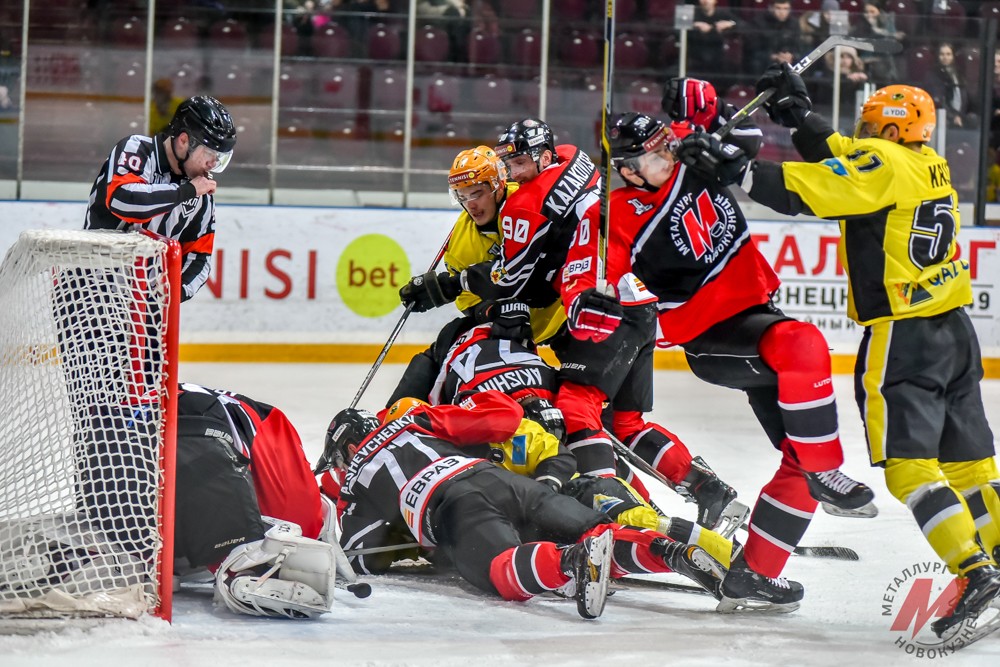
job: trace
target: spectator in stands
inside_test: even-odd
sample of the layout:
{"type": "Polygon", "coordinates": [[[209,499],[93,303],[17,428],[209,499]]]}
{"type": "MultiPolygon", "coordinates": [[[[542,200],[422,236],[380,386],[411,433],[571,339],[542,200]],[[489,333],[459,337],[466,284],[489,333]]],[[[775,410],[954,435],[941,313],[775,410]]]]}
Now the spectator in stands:
{"type": "Polygon", "coordinates": [[[695,9],[693,28],[689,33],[688,70],[698,76],[714,78],[718,82],[719,75],[731,70],[733,63],[726,63],[724,56],[724,46],[726,37],[734,34],[737,24],[735,15],[728,10],[718,8],[718,0],[699,0],[695,9]]]}
{"type": "Polygon", "coordinates": [[[799,20],[800,28],[808,49],[816,47],[832,33],[830,24],[831,12],[841,10],[839,0],[823,0],[820,10],[804,13],[799,20]]]}
{"type": "MultiPolygon", "coordinates": [[[[842,128],[853,127],[855,113],[860,107],[857,93],[862,92],[869,78],[856,49],[849,46],[840,46],[840,124],[842,128]]],[[[814,101],[820,104],[831,105],[833,98],[836,50],[831,50],[824,55],[822,64],[811,77],[809,89],[814,101]]]]}
{"type": "MultiPolygon", "coordinates": [[[[868,38],[886,38],[901,41],[906,35],[896,30],[894,13],[884,11],[882,0],[867,0],[864,4],[862,18],[864,19],[851,29],[851,35],[868,38]]],[[[863,53],[861,57],[869,75],[878,86],[894,83],[899,77],[895,61],[892,56],[863,53]]]]}
{"type": "Polygon", "coordinates": [[[988,158],[989,166],[987,172],[986,197],[986,201],[992,203],[998,203],[1000,195],[1000,154],[995,147],[988,147],[988,158]]]}
{"type": "Polygon", "coordinates": [[[966,127],[974,127],[976,123],[975,115],[969,113],[970,107],[968,89],[962,76],[955,63],[955,51],[953,45],[948,42],[943,42],[938,46],[937,63],[931,74],[931,79],[927,83],[926,90],[933,98],[937,108],[946,112],[947,118],[947,127],[959,128],[966,127]]]}
{"type": "Polygon", "coordinates": [[[149,119],[149,135],[155,135],[166,130],[179,105],[183,102],[182,98],[174,96],[174,84],[170,78],[160,78],[153,83],[149,119]]]}
{"type": "Polygon", "coordinates": [[[771,64],[783,62],[794,63],[797,59],[802,47],[802,37],[798,20],[793,14],[791,0],[772,0],[766,12],[756,14],[752,24],[752,39],[747,40],[746,57],[748,64],[746,72],[760,72],[766,70],[771,64]]]}
{"type": "Polygon", "coordinates": [[[992,116],[990,120],[990,146],[996,147],[1000,147],[1000,47],[994,52],[994,70],[992,90],[992,116]]]}

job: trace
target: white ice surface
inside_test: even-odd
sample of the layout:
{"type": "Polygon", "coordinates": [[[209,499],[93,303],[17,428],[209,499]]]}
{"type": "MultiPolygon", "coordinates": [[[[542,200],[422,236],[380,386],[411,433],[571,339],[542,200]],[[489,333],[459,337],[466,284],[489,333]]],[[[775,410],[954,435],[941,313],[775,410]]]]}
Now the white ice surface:
{"type": "MultiPolygon", "coordinates": [[[[871,520],[835,518],[818,512],[802,544],[848,546],[860,552],[859,563],[792,557],[784,574],[805,584],[806,594],[801,610],[787,616],[716,615],[711,598],[635,588],[615,593],[600,620],[580,620],[571,601],[540,598],[524,604],[497,601],[453,585],[419,583],[418,577],[369,578],[375,592],[361,601],[338,589],[333,612],[312,623],[236,616],[212,607],[209,595],[187,593],[176,597],[173,626],[158,620],[116,621],[65,628],[59,623],[36,624],[43,629],[27,635],[0,636],[0,666],[69,664],[79,667],[189,665],[294,667],[356,665],[634,665],[916,665],[928,660],[905,655],[893,644],[880,602],[888,584],[908,564],[936,560],[907,510],[887,493],[880,471],[868,466],[850,376],[835,377],[848,473],[874,487],[881,515],[871,520]]],[[[750,504],[776,468],[778,456],[765,439],[741,393],[708,385],[683,372],[657,372],[654,418],[678,434],[694,453],[700,453],[750,504]]],[[[368,365],[266,365],[186,364],[181,367],[181,380],[234,390],[281,407],[299,430],[311,462],[318,457],[330,416],[350,402],[368,369],[368,365]]],[[[956,654],[932,661],[947,665],[1000,665],[1000,633],[956,654]]],[[[395,383],[403,366],[384,366],[360,405],[376,409],[395,383]]],[[[1000,380],[983,383],[985,403],[994,428],[1000,427],[1000,380]]],[[[693,519],[692,507],[654,486],[654,499],[669,512],[693,519]]]]}

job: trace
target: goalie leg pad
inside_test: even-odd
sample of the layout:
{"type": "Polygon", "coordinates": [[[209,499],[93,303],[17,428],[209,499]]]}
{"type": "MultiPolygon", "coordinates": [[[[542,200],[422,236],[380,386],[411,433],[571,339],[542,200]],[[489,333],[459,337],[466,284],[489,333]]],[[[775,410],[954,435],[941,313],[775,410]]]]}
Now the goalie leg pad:
{"type": "Polygon", "coordinates": [[[315,618],[329,611],[333,600],[336,569],[336,560],[332,545],[301,536],[301,529],[295,524],[281,523],[269,529],[262,540],[237,547],[223,562],[216,574],[216,595],[231,611],[253,615],[295,618],[315,618]]]}

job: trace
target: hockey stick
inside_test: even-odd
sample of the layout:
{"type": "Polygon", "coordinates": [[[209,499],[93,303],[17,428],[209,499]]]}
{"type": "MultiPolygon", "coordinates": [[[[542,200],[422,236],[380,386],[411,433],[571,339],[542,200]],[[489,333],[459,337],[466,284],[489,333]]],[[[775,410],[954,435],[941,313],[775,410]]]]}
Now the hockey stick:
{"type": "MultiPolygon", "coordinates": [[[[350,408],[355,408],[364,394],[387,355],[389,350],[398,336],[406,320],[412,311],[414,306],[411,302],[405,309],[367,375],[351,403],[350,408]]],[[[428,271],[434,271],[442,259],[444,254],[447,249],[450,238],[450,233],[449,236],[439,250],[428,271]]]]}
{"type": "Polygon", "coordinates": [[[597,289],[600,294],[608,293],[606,277],[607,246],[610,226],[610,184],[612,172],[609,122],[611,122],[613,93],[612,80],[614,65],[615,19],[615,0],[606,0],[605,30],[604,39],[604,69],[601,146],[602,150],[602,162],[605,172],[602,179],[600,215],[598,235],[597,278],[597,289]]]}
{"type": "Polygon", "coordinates": [[[629,587],[644,588],[708,596],[713,597],[711,593],[705,589],[699,586],[664,581],[656,579],[643,579],[636,577],[626,576],[612,581],[616,583],[629,587]]]}
{"type": "MultiPolygon", "coordinates": [[[[895,39],[887,38],[877,38],[867,39],[837,35],[831,35],[813,50],[790,68],[799,75],[829,51],[838,46],[851,46],[858,50],[889,55],[899,53],[902,49],[902,44],[895,39]]],[[[743,107],[736,112],[730,120],[713,134],[714,138],[721,139],[727,135],[740,123],[750,116],[768,101],[775,94],[776,89],[770,88],[761,92],[743,107]]]]}

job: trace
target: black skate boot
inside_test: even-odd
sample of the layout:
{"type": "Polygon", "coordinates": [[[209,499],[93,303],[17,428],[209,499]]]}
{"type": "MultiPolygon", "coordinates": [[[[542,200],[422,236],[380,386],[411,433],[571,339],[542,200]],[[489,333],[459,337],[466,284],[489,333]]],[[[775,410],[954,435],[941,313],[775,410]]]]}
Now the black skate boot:
{"type": "Polygon", "coordinates": [[[1000,571],[985,553],[979,553],[967,559],[959,567],[959,571],[964,573],[959,579],[960,588],[964,584],[951,615],[938,619],[931,624],[931,628],[938,637],[943,637],[945,633],[967,621],[974,620],[994,602],[1000,593],[1000,571]],[[978,563],[986,563],[970,570],[969,566],[974,566],[978,563]]]}
{"type": "Polygon", "coordinates": [[[734,560],[720,587],[721,599],[716,611],[726,613],[745,610],[787,613],[797,610],[805,590],[800,583],[782,578],[770,578],[756,572],[749,567],[741,552],[734,560]]]}
{"type": "Polygon", "coordinates": [[[869,518],[875,517],[878,512],[873,502],[874,492],[864,484],[853,480],[838,469],[822,472],[803,472],[811,496],[822,503],[825,512],[838,516],[869,518]]]}
{"type": "Polygon", "coordinates": [[[590,537],[565,549],[561,557],[561,566],[563,571],[575,580],[575,595],[578,612],[583,618],[591,619],[599,617],[603,611],[608,591],[613,545],[613,533],[609,530],[595,537],[590,537]]]}
{"type": "Polygon", "coordinates": [[[698,506],[697,524],[716,531],[729,538],[744,521],[749,513],[749,508],[735,501],[737,491],[721,480],[700,456],[692,458],[690,470],[681,484],[693,498],[698,506]]]}
{"type": "Polygon", "coordinates": [[[699,546],[662,538],[657,538],[650,543],[650,552],[654,555],[660,557],[670,569],[691,579],[718,599],[722,599],[718,590],[726,571],[725,567],[699,546]]]}

